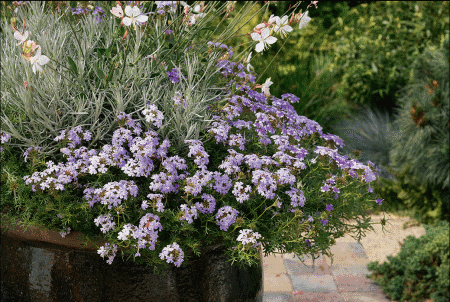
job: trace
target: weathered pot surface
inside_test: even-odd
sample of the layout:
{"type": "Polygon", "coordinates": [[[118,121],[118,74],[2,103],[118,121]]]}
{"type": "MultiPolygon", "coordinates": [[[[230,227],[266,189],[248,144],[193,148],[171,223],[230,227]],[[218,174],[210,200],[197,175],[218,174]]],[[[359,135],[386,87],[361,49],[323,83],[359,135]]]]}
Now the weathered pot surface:
{"type": "Polygon", "coordinates": [[[121,256],[116,256],[112,265],[106,263],[91,246],[80,249],[83,243],[79,238],[79,234],[71,234],[68,245],[55,244],[55,240],[61,241],[58,232],[53,232],[39,228],[26,231],[17,226],[12,230],[1,233],[1,301],[66,301],[212,301],[262,301],[263,291],[263,272],[262,265],[243,268],[232,266],[227,260],[220,245],[209,246],[201,256],[192,258],[190,262],[179,268],[170,265],[166,275],[153,274],[153,268],[122,261],[121,256]],[[53,233],[58,234],[58,239],[53,233]]]}

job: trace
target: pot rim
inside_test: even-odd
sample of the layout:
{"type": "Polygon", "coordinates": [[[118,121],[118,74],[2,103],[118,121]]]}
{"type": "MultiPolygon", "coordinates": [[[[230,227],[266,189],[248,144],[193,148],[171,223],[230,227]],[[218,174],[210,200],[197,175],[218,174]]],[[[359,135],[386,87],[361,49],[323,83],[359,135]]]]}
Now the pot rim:
{"type": "Polygon", "coordinates": [[[2,235],[4,234],[21,240],[43,242],[71,248],[77,248],[83,250],[96,250],[107,242],[106,240],[92,241],[85,239],[85,235],[83,233],[75,231],[68,234],[63,238],[57,231],[47,229],[41,226],[35,225],[26,227],[21,225],[21,220],[17,219],[13,221],[10,219],[2,217],[0,227],[2,235]]]}

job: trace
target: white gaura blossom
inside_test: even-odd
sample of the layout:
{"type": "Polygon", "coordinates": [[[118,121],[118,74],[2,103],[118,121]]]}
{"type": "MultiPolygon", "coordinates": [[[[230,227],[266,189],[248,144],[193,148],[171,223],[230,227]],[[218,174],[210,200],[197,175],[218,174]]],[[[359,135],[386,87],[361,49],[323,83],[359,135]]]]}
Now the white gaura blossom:
{"type": "Polygon", "coordinates": [[[301,17],[299,24],[299,29],[301,29],[307,26],[307,25],[311,20],[311,19],[308,15],[309,12],[307,10],[301,17]]]}
{"type": "Polygon", "coordinates": [[[244,60],[244,63],[247,64],[247,68],[246,66],[248,72],[252,71],[253,69],[254,71],[254,67],[250,64],[250,61],[252,56],[252,52],[250,52],[247,58],[247,59],[244,60]]]}
{"type": "Polygon", "coordinates": [[[293,31],[293,29],[289,24],[288,16],[283,16],[282,18],[276,17],[276,24],[274,30],[274,32],[279,33],[282,37],[286,35],[288,34],[286,33],[293,31]]]}
{"type": "Polygon", "coordinates": [[[24,31],[26,32],[22,35],[19,31],[15,31],[14,33],[14,37],[15,39],[21,41],[15,46],[17,46],[23,43],[27,40],[29,33],[28,31],[24,31]]]}
{"type": "Polygon", "coordinates": [[[122,8],[118,3],[115,8],[114,6],[110,11],[113,15],[117,17],[122,18],[124,17],[124,14],[122,8]]]}
{"type": "Polygon", "coordinates": [[[259,52],[263,51],[266,47],[266,45],[272,44],[276,42],[277,40],[277,38],[270,36],[270,29],[266,28],[264,28],[261,33],[262,34],[255,33],[251,33],[251,36],[254,41],[259,41],[255,48],[256,51],[259,52]]]}
{"type": "Polygon", "coordinates": [[[261,88],[261,89],[265,96],[270,96],[270,92],[269,87],[274,83],[271,80],[271,78],[268,78],[264,84],[260,85],[256,85],[255,88],[261,88]]]}
{"type": "Polygon", "coordinates": [[[122,21],[125,26],[135,25],[133,26],[135,26],[145,22],[148,20],[148,16],[141,14],[140,9],[136,6],[133,7],[127,6],[125,8],[125,13],[126,17],[124,17],[122,21]]]}
{"type": "Polygon", "coordinates": [[[30,58],[30,62],[32,63],[32,70],[36,75],[36,72],[44,72],[43,68],[41,66],[46,64],[48,63],[50,59],[46,56],[45,55],[41,55],[41,48],[40,45],[37,49],[36,55],[30,58]]]}

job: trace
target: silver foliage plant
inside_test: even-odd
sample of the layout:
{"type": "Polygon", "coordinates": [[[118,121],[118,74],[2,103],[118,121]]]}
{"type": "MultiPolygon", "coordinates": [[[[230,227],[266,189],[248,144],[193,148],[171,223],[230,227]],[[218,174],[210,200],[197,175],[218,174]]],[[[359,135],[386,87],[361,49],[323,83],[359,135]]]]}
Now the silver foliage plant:
{"type": "MultiPolygon", "coordinates": [[[[40,45],[42,50],[51,60],[45,67],[45,74],[34,74],[28,62],[21,56],[13,36],[14,31],[6,24],[1,38],[2,54],[1,66],[2,88],[2,129],[16,138],[12,144],[24,148],[41,146],[44,153],[54,154],[59,150],[54,139],[62,130],[72,129],[79,125],[93,133],[92,146],[111,137],[117,115],[121,112],[140,114],[147,104],[154,104],[172,114],[159,130],[163,137],[170,136],[176,145],[181,145],[185,139],[197,139],[210,121],[206,108],[217,100],[221,93],[211,85],[218,71],[215,65],[221,53],[217,51],[205,58],[205,49],[185,50],[188,45],[195,42],[199,32],[207,26],[226,7],[216,3],[208,4],[201,18],[187,30],[183,26],[183,19],[171,8],[156,18],[149,18],[149,25],[132,29],[125,35],[136,35],[135,39],[124,38],[118,33],[121,26],[115,18],[106,18],[98,23],[94,15],[83,15],[75,25],[60,21],[63,16],[44,11],[43,2],[32,2],[25,8],[20,8],[17,20],[26,19],[26,30],[31,32],[30,37],[40,45]],[[165,70],[170,71],[171,67],[180,69],[182,64],[184,75],[176,85],[168,80],[165,70]],[[166,19],[174,20],[172,30],[177,32],[171,49],[167,47],[166,19]],[[186,107],[182,110],[176,110],[172,99],[177,91],[185,96],[186,107]],[[148,35],[144,42],[143,35],[148,35]],[[201,60],[208,60],[205,65],[201,60]]],[[[221,36],[223,39],[233,34],[231,30],[237,21],[233,21],[221,36]]]]}

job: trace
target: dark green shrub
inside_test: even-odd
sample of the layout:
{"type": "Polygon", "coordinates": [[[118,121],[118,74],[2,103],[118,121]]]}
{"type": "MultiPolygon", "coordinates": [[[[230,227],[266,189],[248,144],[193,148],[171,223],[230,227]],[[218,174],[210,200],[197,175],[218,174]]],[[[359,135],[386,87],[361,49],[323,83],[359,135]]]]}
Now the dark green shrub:
{"type": "Polygon", "coordinates": [[[418,54],[422,53],[427,46],[438,45],[444,40],[445,33],[449,31],[449,2],[387,1],[380,1],[367,4],[363,4],[351,9],[347,15],[338,18],[338,27],[335,35],[324,41],[328,47],[333,48],[334,60],[332,68],[344,69],[342,94],[338,96],[345,100],[358,105],[364,104],[373,107],[392,109],[396,104],[396,95],[408,82],[410,67],[418,54]]]}
{"type": "Polygon", "coordinates": [[[427,299],[432,299],[436,302],[447,301],[450,299],[448,288],[450,280],[449,273],[449,222],[442,222],[436,227],[425,226],[426,231],[426,235],[419,238],[408,236],[403,243],[401,250],[397,256],[388,256],[388,261],[381,264],[378,262],[370,262],[367,269],[374,272],[369,276],[380,284],[384,292],[392,299],[400,301],[424,301],[427,299]]]}

